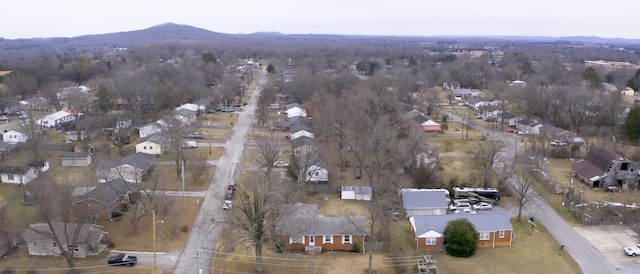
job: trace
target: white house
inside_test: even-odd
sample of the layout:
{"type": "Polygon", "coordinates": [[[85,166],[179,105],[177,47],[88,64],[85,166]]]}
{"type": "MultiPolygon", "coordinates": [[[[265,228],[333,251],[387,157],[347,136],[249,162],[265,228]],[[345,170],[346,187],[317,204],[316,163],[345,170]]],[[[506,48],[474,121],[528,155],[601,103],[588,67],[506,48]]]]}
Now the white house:
{"type": "Polygon", "coordinates": [[[40,163],[31,165],[21,166],[0,166],[0,182],[8,184],[26,184],[33,180],[37,178],[40,173],[43,173],[50,169],[49,163],[45,161],[41,161],[40,163]]]}
{"type": "Polygon", "coordinates": [[[206,109],[207,108],[203,105],[195,104],[191,103],[187,103],[175,108],[176,111],[184,109],[185,110],[187,110],[195,112],[195,113],[205,111],[206,109]]]}
{"type": "Polygon", "coordinates": [[[192,123],[196,121],[197,112],[186,109],[182,109],[174,111],[173,116],[173,117],[181,122],[183,126],[187,126],[192,124],[192,123]]]}
{"type": "Polygon", "coordinates": [[[52,114],[50,114],[40,119],[36,119],[36,124],[47,127],[51,128],[55,128],[57,125],[61,123],[75,121],[76,117],[70,113],[66,111],[59,111],[52,114]]]}
{"type": "Polygon", "coordinates": [[[285,113],[286,113],[288,118],[297,117],[307,117],[307,114],[305,109],[303,109],[301,105],[296,103],[292,103],[287,105],[285,113]]]}
{"type": "Polygon", "coordinates": [[[10,144],[23,143],[27,141],[28,139],[28,135],[20,131],[16,130],[9,130],[11,131],[4,132],[3,135],[3,141],[10,144]]]}
{"type": "Polygon", "coordinates": [[[307,125],[303,123],[299,120],[297,120],[297,122],[290,125],[289,130],[290,128],[290,139],[292,140],[305,136],[312,139],[314,138],[314,134],[313,131],[310,126],[307,125]]]}
{"type": "Polygon", "coordinates": [[[164,126],[157,122],[154,122],[143,126],[138,129],[139,133],[140,138],[145,138],[151,135],[161,133],[164,126]]]}
{"type": "Polygon", "coordinates": [[[165,139],[163,137],[160,133],[158,133],[148,136],[141,142],[135,145],[136,153],[143,153],[151,155],[158,155],[158,156],[163,154],[164,150],[165,139]]]}

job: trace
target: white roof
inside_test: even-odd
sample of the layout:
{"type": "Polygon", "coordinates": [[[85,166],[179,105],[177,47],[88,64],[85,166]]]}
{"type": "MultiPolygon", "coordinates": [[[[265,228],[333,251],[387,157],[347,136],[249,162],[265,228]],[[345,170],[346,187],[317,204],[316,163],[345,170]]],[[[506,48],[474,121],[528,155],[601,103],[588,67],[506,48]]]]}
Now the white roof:
{"type": "Polygon", "coordinates": [[[71,114],[65,111],[60,111],[53,113],[46,116],[42,118],[42,120],[47,119],[56,120],[60,119],[64,117],[70,116],[71,114]]]}

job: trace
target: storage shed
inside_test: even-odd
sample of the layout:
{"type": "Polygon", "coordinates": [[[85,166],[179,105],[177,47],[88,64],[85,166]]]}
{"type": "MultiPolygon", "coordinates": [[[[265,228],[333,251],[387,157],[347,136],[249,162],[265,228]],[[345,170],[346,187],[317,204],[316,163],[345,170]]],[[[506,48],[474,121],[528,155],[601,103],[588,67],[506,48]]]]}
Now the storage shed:
{"type": "Polygon", "coordinates": [[[62,154],[60,158],[62,163],[62,166],[68,167],[89,166],[91,163],[92,155],[88,152],[66,152],[62,154]]]}
{"type": "Polygon", "coordinates": [[[372,188],[369,186],[342,186],[341,189],[341,199],[352,200],[360,200],[371,201],[372,192],[372,188]]]}

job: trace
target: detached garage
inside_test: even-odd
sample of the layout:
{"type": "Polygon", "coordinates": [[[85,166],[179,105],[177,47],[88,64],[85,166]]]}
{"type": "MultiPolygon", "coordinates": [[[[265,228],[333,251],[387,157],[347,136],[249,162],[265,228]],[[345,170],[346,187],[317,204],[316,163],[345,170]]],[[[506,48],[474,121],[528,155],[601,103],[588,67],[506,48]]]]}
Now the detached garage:
{"type": "Polygon", "coordinates": [[[68,167],[89,166],[91,163],[91,154],[88,152],[66,152],[62,154],[60,158],[62,163],[62,166],[68,167]]]}

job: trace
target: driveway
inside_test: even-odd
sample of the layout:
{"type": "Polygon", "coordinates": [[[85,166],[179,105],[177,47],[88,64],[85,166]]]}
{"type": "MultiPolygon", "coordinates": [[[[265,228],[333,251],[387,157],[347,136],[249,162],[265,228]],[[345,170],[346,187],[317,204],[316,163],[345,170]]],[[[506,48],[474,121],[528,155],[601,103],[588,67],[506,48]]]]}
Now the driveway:
{"type": "Polygon", "coordinates": [[[597,226],[592,226],[574,227],[575,230],[592,244],[596,249],[600,251],[614,267],[619,268],[633,266],[640,266],[640,257],[631,257],[626,255],[623,251],[623,247],[636,245],[640,242],[638,234],[626,225],[601,225],[597,226]]]}

